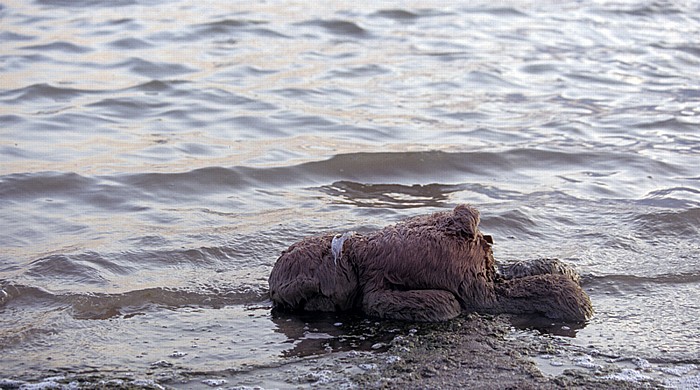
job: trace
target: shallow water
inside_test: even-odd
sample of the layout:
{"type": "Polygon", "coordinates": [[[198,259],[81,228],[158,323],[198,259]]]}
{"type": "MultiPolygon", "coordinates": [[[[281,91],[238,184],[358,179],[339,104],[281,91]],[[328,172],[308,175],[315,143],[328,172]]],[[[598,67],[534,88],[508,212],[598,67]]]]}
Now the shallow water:
{"type": "Polygon", "coordinates": [[[463,4],[410,1],[395,6],[336,1],[319,6],[289,1],[253,3],[166,1],[9,1],[0,6],[0,224],[0,329],[1,377],[27,379],[72,372],[130,373],[142,378],[171,370],[210,371],[272,366],[293,357],[301,346],[313,345],[307,353],[361,346],[333,342],[353,335],[320,330],[346,318],[328,318],[312,328],[297,319],[285,324],[271,317],[265,294],[268,274],[279,252],[303,236],[328,231],[369,230],[406,217],[470,203],[482,210],[482,230],[495,237],[495,256],[502,261],[544,256],[562,258],[578,267],[596,308],[596,317],[569,341],[616,356],[636,357],[663,364],[699,364],[700,343],[700,175],[700,89],[696,83],[700,54],[700,8],[696,2],[596,2],[463,4]]]}

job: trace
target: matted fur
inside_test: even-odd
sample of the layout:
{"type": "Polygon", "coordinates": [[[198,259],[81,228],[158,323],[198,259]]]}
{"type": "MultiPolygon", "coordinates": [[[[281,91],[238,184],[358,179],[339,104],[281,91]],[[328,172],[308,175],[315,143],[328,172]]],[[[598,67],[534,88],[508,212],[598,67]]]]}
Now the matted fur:
{"type": "Polygon", "coordinates": [[[470,205],[458,205],[454,210],[411,218],[369,234],[350,236],[342,245],[340,256],[336,257],[331,250],[332,234],[306,238],[284,251],[277,261],[269,278],[270,296],[277,309],[317,311],[339,311],[359,308],[367,314],[375,317],[419,321],[438,321],[453,318],[463,312],[477,311],[493,313],[539,313],[551,318],[569,321],[584,321],[592,317],[592,307],[589,299],[578,283],[577,275],[568,272],[572,269],[557,261],[550,260],[538,263],[529,268],[519,265],[512,268],[506,278],[498,274],[490,243],[478,229],[479,212],[470,205]]]}

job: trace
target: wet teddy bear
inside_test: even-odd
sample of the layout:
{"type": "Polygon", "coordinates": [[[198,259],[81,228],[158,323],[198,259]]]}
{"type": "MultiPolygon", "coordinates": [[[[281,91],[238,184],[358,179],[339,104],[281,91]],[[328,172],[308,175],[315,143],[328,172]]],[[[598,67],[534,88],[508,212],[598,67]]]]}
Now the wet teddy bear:
{"type": "Polygon", "coordinates": [[[347,233],[340,235],[330,234],[306,238],[294,244],[282,253],[275,264],[269,278],[270,297],[276,309],[315,311],[345,311],[359,308],[367,315],[383,318],[416,321],[440,321],[453,318],[464,312],[540,314],[552,319],[576,322],[587,321],[593,314],[590,299],[580,286],[578,276],[572,268],[555,259],[540,259],[529,262],[521,262],[497,269],[491,247],[491,238],[479,232],[479,212],[469,205],[459,205],[452,210],[408,219],[368,234],[347,233]]]}

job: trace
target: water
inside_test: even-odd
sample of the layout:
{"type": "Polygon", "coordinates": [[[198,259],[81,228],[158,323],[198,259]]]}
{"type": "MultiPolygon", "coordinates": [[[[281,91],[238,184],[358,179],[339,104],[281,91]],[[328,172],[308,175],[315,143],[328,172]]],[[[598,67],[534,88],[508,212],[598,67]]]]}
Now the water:
{"type": "Polygon", "coordinates": [[[597,316],[569,342],[616,356],[637,358],[668,366],[699,365],[700,344],[700,174],[700,89],[696,83],[700,54],[700,6],[695,2],[513,2],[456,4],[417,0],[396,5],[333,1],[320,6],[295,2],[88,1],[43,0],[28,2],[9,0],[0,5],[0,248],[0,378],[32,379],[70,372],[130,373],[140,378],[169,370],[210,371],[269,366],[325,348],[322,343],[301,354],[297,351],[314,339],[334,340],[330,318],[310,330],[303,322],[271,318],[265,293],[267,277],[279,252],[301,237],[322,232],[366,231],[406,217],[470,203],[482,210],[482,229],[495,237],[495,258],[505,261],[542,256],[561,258],[579,267],[597,316]]]}

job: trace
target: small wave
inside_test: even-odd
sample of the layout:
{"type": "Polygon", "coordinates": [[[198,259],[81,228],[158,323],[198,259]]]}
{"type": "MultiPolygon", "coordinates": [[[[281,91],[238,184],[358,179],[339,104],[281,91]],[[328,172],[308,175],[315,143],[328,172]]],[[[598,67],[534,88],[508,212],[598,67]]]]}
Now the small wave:
{"type": "Polygon", "coordinates": [[[208,40],[216,36],[220,36],[225,38],[227,43],[237,42],[237,38],[243,34],[246,34],[258,37],[281,38],[290,38],[287,35],[266,27],[261,27],[269,24],[269,21],[242,19],[224,19],[216,21],[190,26],[187,31],[179,40],[194,41],[204,39],[208,40]]]}
{"type": "MultiPolygon", "coordinates": [[[[317,101],[326,101],[335,97],[346,98],[350,98],[355,95],[353,93],[338,88],[328,89],[298,88],[283,88],[281,89],[276,89],[269,91],[274,94],[282,97],[298,99],[309,102],[317,101]]],[[[333,123],[325,118],[318,117],[316,122],[329,123],[333,123]]]]}
{"type": "Polygon", "coordinates": [[[468,179],[472,183],[480,178],[489,178],[498,173],[514,175],[525,168],[537,171],[553,165],[564,165],[570,167],[590,168],[597,165],[605,168],[610,162],[607,153],[572,153],[532,149],[515,149],[507,151],[450,153],[439,151],[388,153],[357,153],[336,155],[327,160],[302,164],[295,167],[280,168],[279,171],[289,170],[293,172],[304,172],[306,176],[331,177],[338,179],[367,183],[386,182],[404,184],[408,180],[409,184],[424,183],[463,183],[468,179]]]}
{"type": "Polygon", "coordinates": [[[542,237],[541,228],[538,228],[537,223],[526,214],[519,210],[508,210],[497,214],[491,214],[487,216],[482,216],[481,226],[483,230],[488,231],[503,237],[521,237],[525,236],[534,237],[542,237]]]}
{"type": "Polygon", "coordinates": [[[108,46],[118,49],[126,49],[131,50],[148,48],[153,46],[152,44],[145,40],[140,39],[131,37],[129,38],[125,38],[116,40],[108,43],[108,46]]]}
{"type": "Polygon", "coordinates": [[[73,173],[46,172],[42,173],[13,174],[0,177],[0,181],[3,185],[0,189],[0,199],[30,199],[42,196],[45,194],[65,192],[88,187],[95,184],[96,180],[73,173]]]}
{"type": "Polygon", "coordinates": [[[374,77],[391,72],[390,70],[380,65],[374,64],[355,66],[347,68],[341,70],[335,69],[330,70],[323,78],[329,79],[346,78],[374,77]]]}
{"type": "MultiPolygon", "coordinates": [[[[679,211],[660,211],[643,214],[635,216],[632,221],[636,226],[637,234],[650,240],[659,239],[666,241],[669,237],[674,238],[696,237],[700,236],[700,208],[694,207],[687,209],[682,209],[679,211]]],[[[668,203],[672,203],[676,206],[676,201],[667,199],[664,203],[668,208],[668,203]]],[[[683,208],[688,204],[682,204],[683,208]]]]}
{"type": "Polygon", "coordinates": [[[269,23],[265,21],[261,21],[241,19],[224,19],[216,21],[197,25],[195,26],[198,34],[220,34],[229,35],[241,29],[246,27],[263,25],[269,23]]]}
{"type": "Polygon", "coordinates": [[[601,13],[608,13],[623,16],[634,16],[651,17],[659,15],[668,15],[679,14],[685,12],[689,12],[689,10],[684,10],[673,2],[659,1],[643,2],[639,5],[632,3],[626,6],[609,4],[612,6],[607,9],[603,8],[597,11],[601,13]]]}
{"type": "MultiPolygon", "coordinates": [[[[222,75],[230,76],[230,78],[235,79],[244,79],[248,77],[263,77],[269,75],[274,74],[278,72],[278,70],[272,69],[268,69],[256,66],[249,65],[245,64],[241,64],[228,70],[223,71],[222,75]]],[[[263,101],[258,101],[258,104],[263,104],[263,101]]]]}
{"type": "Polygon", "coordinates": [[[133,91],[139,91],[152,93],[155,92],[162,92],[171,91],[175,90],[177,86],[188,83],[187,81],[171,80],[152,80],[129,88],[126,90],[133,91]]]}
{"type": "Polygon", "coordinates": [[[68,101],[92,92],[93,91],[61,87],[57,87],[44,83],[36,84],[14,90],[4,91],[0,93],[0,98],[2,98],[5,103],[14,104],[26,103],[44,99],[50,99],[54,101],[68,101]]]}
{"type": "Polygon", "coordinates": [[[678,210],[683,209],[690,210],[700,208],[700,191],[689,187],[673,187],[653,191],[647,194],[643,199],[636,201],[637,204],[674,209],[678,210]]]}
{"type": "MultiPolygon", "coordinates": [[[[192,248],[164,249],[153,249],[141,248],[128,251],[102,254],[93,251],[71,254],[55,254],[42,257],[31,262],[24,269],[23,278],[30,278],[45,286],[50,286],[54,290],[71,291],[88,286],[110,289],[120,288],[119,280],[126,287],[138,283],[139,275],[152,271],[167,269],[174,270],[186,278],[197,269],[201,273],[215,273],[245,269],[251,271],[254,267],[249,260],[257,258],[274,257],[275,249],[270,246],[270,239],[261,239],[258,235],[237,237],[229,242],[230,246],[219,246],[192,248]]],[[[144,244],[163,243],[163,240],[152,237],[131,240],[144,244]]],[[[149,280],[142,280],[141,284],[147,284],[149,280]]],[[[176,277],[172,275],[168,278],[173,281],[176,277]]]]}
{"type": "Polygon", "coordinates": [[[67,0],[37,0],[37,4],[43,5],[63,7],[73,8],[74,7],[78,7],[82,9],[93,7],[121,7],[134,5],[138,4],[136,0],[88,0],[77,3],[75,1],[67,0]]]}
{"type": "Polygon", "coordinates": [[[93,51],[90,47],[81,46],[68,42],[62,41],[58,41],[47,44],[37,45],[24,46],[19,49],[26,50],[31,50],[43,52],[44,51],[57,51],[62,53],[79,54],[88,52],[93,51]]]}
{"type": "Polygon", "coordinates": [[[27,120],[23,117],[18,115],[0,115],[0,125],[8,126],[12,125],[16,125],[24,122],[27,120]]]}
{"type": "Polygon", "coordinates": [[[299,23],[296,25],[303,26],[321,27],[327,32],[337,36],[344,36],[358,38],[365,38],[369,36],[369,32],[357,24],[353,22],[342,20],[315,20],[299,23]]]}
{"type": "Polygon", "coordinates": [[[73,173],[47,172],[16,174],[0,176],[0,181],[3,185],[0,189],[0,200],[29,201],[39,199],[46,201],[51,201],[63,199],[73,202],[78,201],[101,208],[113,210],[136,210],[140,208],[132,203],[133,190],[124,187],[115,182],[103,181],[98,178],[84,176],[73,173]]]}
{"type": "MultiPolygon", "coordinates": [[[[305,162],[297,165],[275,166],[267,160],[250,160],[249,163],[262,166],[209,167],[176,173],[140,173],[106,176],[84,176],[72,173],[43,172],[0,176],[0,199],[22,201],[33,199],[65,199],[75,203],[76,199],[99,208],[130,210],[143,209],[143,201],[166,203],[174,201],[194,201],[208,195],[234,193],[254,189],[266,189],[299,186],[306,188],[344,181],[367,184],[425,185],[429,184],[456,185],[465,183],[480,184],[493,180],[495,175],[514,180],[528,181],[553,166],[564,167],[562,177],[577,183],[601,185],[606,190],[605,196],[615,196],[626,188],[616,188],[613,184],[620,177],[634,176],[638,170],[657,175],[676,175],[685,168],[634,154],[624,155],[616,154],[613,160],[608,152],[583,152],[573,153],[533,149],[515,149],[503,151],[483,152],[444,152],[440,151],[360,153],[338,154],[324,160],[305,162]],[[592,177],[585,172],[615,172],[615,177],[592,177]]],[[[196,144],[177,144],[167,150],[187,148],[194,153],[217,153],[212,149],[203,149],[196,144]]],[[[341,133],[354,131],[341,126],[330,126],[341,133]]],[[[299,157],[292,152],[285,152],[285,158],[299,157]]],[[[241,125],[247,124],[246,117],[240,117],[241,125]]],[[[155,148],[165,146],[157,143],[155,148]]]]}
{"type": "Polygon", "coordinates": [[[171,198],[175,196],[182,199],[197,194],[201,196],[203,188],[209,193],[232,192],[236,189],[244,189],[252,183],[253,174],[240,173],[248,170],[211,167],[180,173],[147,173],[114,177],[114,180],[124,185],[128,188],[137,189],[146,196],[154,198],[171,198]]]}
{"type": "Polygon", "coordinates": [[[673,132],[682,132],[693,131],[697,129],[697,125],[686,123],[680,120],[678,116],[673,116],[669,118],[670,114],[668,114],[660,119],[656,120],[646,121],[639,123],[635,124],[635,127],[642,129],[658,129],[667,130],[673,132]]]}
{"type": "Polygon", "coordinates": [[[694,196],[700,195],[700,190],[694,188],[686,187],[672,187],[674,188],[669,188],[657,190],[653,191],[648,194],[649,197],[657,197],[661,196],[662,197],[676,193],[687,194],[694,196]]]}
{"type": "Polygon", "coordinates": [[[24,276],[26,276],[38,279],[50,278],[53,284],[59,284],[68,286],[72,284],[81,285],[100,285],[106,282],[105,275],[106,272],[118,272],[123,273],[116,264],[107,261],[95,253],[87,253],[74,256],[58,255],[53,255],[41,258],[34,261],[29,265],[24,276]]]}
{"type": "Polygon", "coordinates": [[[375,12],[370,16],[374,17],[385,18],[403,22],[408,21],[412,21],[417,19],[421,16],[416,13],[400,9],[388,9],[386,10],[380,10],[375,12]]]}
{"type": "Polygon", "coordinates": [[[113,68],[125,68],[137,75],[148,77],[152,79],[157,79],[178,76],[190,73],[196,72],[197,70],[191,67],[177,63],[159,62],[153,62],[141,59],[142,58],[131,58],[129,59],[110,66],[113,68]]]}
{"type": "Polygon", "coordinates": [[[127,318],[156,309],[175,309],[187,307],[204,307],[217,309],[232,305],[252,305],[257,304],[266,305],[267,292],[259,287],[253,286],[240,286],[236,288],[222,288],[214,286],[209,286],[196,289],[192,288],[184,289],[161,287],[148,288],[120,293],[54,293],[41,288],[23,285],[10,285],[0,287],[0,307],[6,307],[16,300],[26,309],[37,306],[46,311],[51,311],[51,307],[61,310],[67,309],[73,318],[83,320],[101,320],[117,317],[123,317],[127,318]]]}
{"type": "MultiPolygon", "coordinates": [[[[680,88],[679,90],[678,88],[678,93],[688,100],[700,98],[700,89],[696,88],[680,88]]],[[[700,55],[700,48],[699,48],[697,50],[696,48],[696,53],[699,57],[700,55]]]]}
{"type": "Polygon", "coordinates": [[[596,84],[608,89],[613,86],[617,89],[623,89],[624,86],[634,87],[634,84],[629,82],[623,78],[622,78],[617,75],[609,75],[605,73],[597,72],[593,72],[586,69],[578,71],[564,73],[562,76],[573,80],[571,81],[577,83],[596,84]]]}
{"type": "Polygon", "coordinates": [[[462,10],[468,14],[489,14],[494,16],[503,17],[527,17],[528,15],[524,13],[524,12],[512,7],[478,7],[473,8],[469,8],[462,10]]]}
{"type": "MultiPolygon", "coordinates": [[[[5,156],[9,156],[9,157],[25,159],[30,158],[31,153],[26,150],[20,148],[16,145],[11,146],[0,146],[0,155],[5,156]]],[[[0,126],[8,124],[5,122],[6,116],[0,116],[0,126]]]]}
{"type": "Polygon", "coordinates": [[[525,73],[537,75],[552,74],[557,74],[561,73],[561,69],[560,69],[558,64],[554,63],[541,63],[531,64],[522,66],[519,70],[525,73]]]}
{"type": "Polygon", "coordinates": [[[501,87],[513,90],[524,89],[524,85],[520,85],[494,72],[476,71],[468,72],[465,82],[481,87],[485,86],[492,87],[501,87]]]}
{"type": "Polygon", "coordinates": [[[259,20],[237,19],[224,19],[220,20],[199,25],[199,26],[211,28],[221,28],[224,30],[218,31],[210,31],[215,32],[228,33],[230,32],[229,28],[236,28],[245,27],[253,25],[259,25],[266,24],[269,22],[259,20]]]}
{"type": "Polygon", "coordinates": [[[161,109],[169,106],[169,103],[163,101],[158,99],[153,99],[133,97],[127,98],[106,98],[93,103],[88,104],[84,107],[98,108],[101,115],[119,118],[129,117],[130,118],[140,118],[153,113],[157,109],[161,109]]]}
{"type": "Polygon", "coordinates": [[[638,292],[644,290],[645,286],[656,285],[700,285],[700,272],[685,272],[681,273],[668,273],[650,276],[623,274],[597,275],[585,275],[583,278],[585,285],[594,288],[605,290],[613,289],[619,293],[621,291],[631,291],[638,292]]]}
{"type": "Polygon", "coordinates": [[[140,26],[139,22],[137,19],[133,18],[125,17],[115,19],[111,19],[105,22],[105,25],[112,26],[120,26],[129,25],[125,27],[131,27],[135,29],[140,26]]]}
{"type": "MultiPolygon", "coordinates": [[[[15,33],[14,32],[4,31],[5,32],[0,32],[0,41],[4,42],[17,41],[19,42],[24,41],[29,41],[34,39],[34,37],[33,36],[15,33]]],[[[1,6],[0,8],[0,12],[2,10],[1,6]]]]}
{"type": "Polygon", "coordinates": [[[88,294],[64,296],[60,299],[64,302],[68,301],[72,306],[72,314],[75,319],[100,320],[120,316],[129,317],[140,314],[150,306],[156,306],[160,308],[174,309],[185,307],[207,307],[217,309],[225,306],[261,303],[267,298],[266,293],[257,289],[247,288],[242,288],[238,290],[190,290],[163,288],[151,288],[142,290],[137,290],[119,294],[88,294]]]}
{"type": "Polygon", "coordinates": [[[25,298],[29,301],[37,302],[55,299],[55,295],[44,289],[37,287],[33,287],[22,285],[5,284],[0,287],[0,305],[6,305],[12,301],[22,298],[25,298]]]}
{"type": "Polygon", "coordinates": [[[348,181],[340,181],[327,186],[322,186],[320,190],[333,198],[334,202],[345,204],[350,204],[360,207],[376,207],[400,209],[422,207],[445,207],[445,203],[449,201],[449,197],[451,193],[464,190],[464,186],[454,185],[429,184],[425,185],[375,184],[365,184],[348,181]]]}

